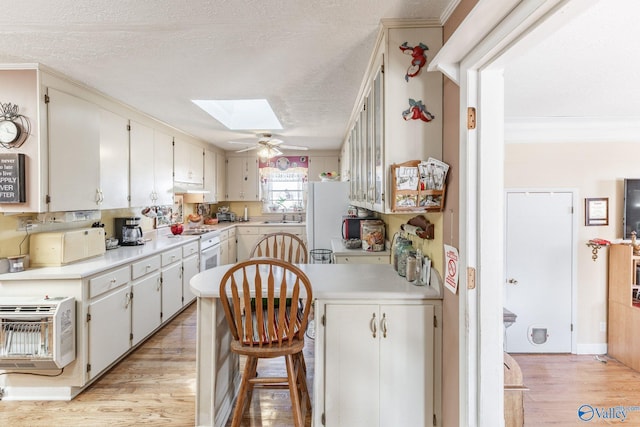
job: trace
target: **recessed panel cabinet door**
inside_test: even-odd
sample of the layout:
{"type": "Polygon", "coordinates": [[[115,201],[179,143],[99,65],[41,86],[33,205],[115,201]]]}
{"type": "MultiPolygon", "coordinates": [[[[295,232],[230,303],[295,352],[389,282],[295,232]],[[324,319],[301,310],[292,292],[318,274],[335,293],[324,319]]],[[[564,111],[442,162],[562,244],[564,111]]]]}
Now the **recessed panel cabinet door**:
{"type": "Polygon", "coordinates": [[[96,105],[82,99],[57,90],[52,88],[48,88],[49,101],[47,105],[48,123],[49,169],[49,186],[48,193],[50,197],[49,211],[65,211],[98,209],[99,205],[100,171],[100,116],[99,109],[96,105]]]}
{"type": "Polygon", "coordinates": [[[145,338],[161,324],[161,293],[160,272],[155,272],[132,284],[133,296],[133,308],[131,321],[132,341],[132,345],[135,345],[145,338]]]}
{"type": "Polygon", "coordinates": [[[100,109],[100,190],[101,194],[100,209],[112,209],[127,208],[129,204],[129,142],[128,119],[104,109],[100,109]]]}
{"type": "Polygon", "coordinates": [[[131,304],[129,297],[130,287],[126,286],[90,303],[88,309],[88,313],[91,319],[88,323],[89,351],[89,363],[91,367],[89,371],[89,379],[93,378],[123,354],[129,350],[130,346],[131,304]]]}
{"type": "Polygon", "coordinates": [[[146,206],[154,203],[154,180],[153,164],[154,142],[154,133],[153,129],[140,123],[131,121],[130,142],[130,196],[131,194],[130,207],[146,206]]]}
{"type": "Polygon", "coordinates": [[[327,426],[358,427],[356,426],[370,427],[398,425],[402,424],[379,424],[379,391],[380,387],[379,364],[379,348],[378,305],[349,305],[331,304],[326,306],[325,359],[325,414],[327,426]]]}
{"type": "Polygon", "coordinates": [[[434,305],[385,305],[380,306],[381,333],[380,338],[380,399],[381,403],[380,426],[423,426],[432,425],[434,409],[434,331],[433,327],[434,305]]]}
{"type": "Polygon", "coordinates": [[[191,279],[195,274],[199,273],[199,255],[195,254],[190,256],[183,259],[183,270],[182,291],[183,305],[188,304],[196,298],[195,294],[191,290],[189,283],[191,279]]]}
{"type": "Polygon", "coordinates": [[[172,317],[176,312],[182,308],[182,262],[178,262],[162,269],[162,322],[166,321],[172,317]]]}

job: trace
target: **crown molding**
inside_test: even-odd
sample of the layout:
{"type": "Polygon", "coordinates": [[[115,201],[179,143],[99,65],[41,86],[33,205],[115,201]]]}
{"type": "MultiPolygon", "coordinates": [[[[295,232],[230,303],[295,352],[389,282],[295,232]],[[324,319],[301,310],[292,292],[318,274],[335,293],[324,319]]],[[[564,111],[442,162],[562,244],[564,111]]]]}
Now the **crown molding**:
{"type": "Polygon", "coordinates": [[[596,142],[640,142],[640,117],[536,117],[532,118],[526,117],[505,117],[504,138],[505,143],[546,143],[579,142],[583,143],[596,142]]]}

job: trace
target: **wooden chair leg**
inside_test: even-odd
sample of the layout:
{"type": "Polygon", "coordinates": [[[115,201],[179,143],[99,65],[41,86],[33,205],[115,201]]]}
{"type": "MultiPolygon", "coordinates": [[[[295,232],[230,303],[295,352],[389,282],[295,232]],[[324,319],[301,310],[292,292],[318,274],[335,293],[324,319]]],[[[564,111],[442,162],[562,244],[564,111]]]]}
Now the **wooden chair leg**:
{"type": "Polygon", "coordinates": [[[248,382],[252,377],[252,370],[255,376],[255,369],[257,362],[257,358],[248,355],[241,381],[241,385],[237,396],[235,408],[233,412],[232,422],[231,427],[239,427],[241,421],[248,392],[254,387],[248,382]]]}
{"type": "Polygon", "coordinates": [[[246,399],[245,404],[248,408],[250,405],[252,400],[252,396],[254,388],[254,384],[251,380],[257,378],[257,371],[258,357],[251,357],[247,359],[247,363],[251,363],[250,369],[247,373],[248,382],[247,391],[247,395],[246,399]]]}
{"type": "Polygon", "coordinates": [[[304,400],[306,407],[310,410],[312,406],[311,405],[310,396],[308,390],[307,382],[306,377],[306,369],[304,357],[303,353],[296,354],[299,367],[298,368],[298,384],[300,392],[300,398],[304,400]]]}
{"type": "Polygon", "coordinates": [[[298,385],[296,368],[296,364],[294,361],[294,355],[289,354],[285,356],[287,372],[293,415],[295,427],[304,427],[301,409],[300,397],[298,391],[298,385]]]}

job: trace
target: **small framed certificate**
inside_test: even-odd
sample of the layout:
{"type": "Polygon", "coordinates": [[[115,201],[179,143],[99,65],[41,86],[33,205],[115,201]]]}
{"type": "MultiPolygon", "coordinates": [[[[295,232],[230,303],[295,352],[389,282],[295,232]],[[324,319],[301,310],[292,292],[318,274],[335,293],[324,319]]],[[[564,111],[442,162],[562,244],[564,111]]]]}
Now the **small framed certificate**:
{"type": "Polygon", "coordinates": [[[591,226],[608,225],[608,198],[585,198],[585,226],[591,226]]]}

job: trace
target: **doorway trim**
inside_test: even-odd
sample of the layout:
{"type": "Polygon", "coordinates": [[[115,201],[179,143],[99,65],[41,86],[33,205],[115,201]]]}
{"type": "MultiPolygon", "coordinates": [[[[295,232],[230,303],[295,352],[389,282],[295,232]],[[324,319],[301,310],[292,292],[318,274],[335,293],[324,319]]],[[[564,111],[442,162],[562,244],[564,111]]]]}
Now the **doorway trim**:
{"type": "Polygon", "coordinates": [[[468,290],[465,277],[461,278],[459,304],[459,424],[469,426],[492,427],[504,425],[502,334],[502,293],[504,254],[504,88],[503,71],[505,63],[557,29],[599,0],[523,0],[518,2],[498,0],[480,0],[466,17],[429,65],[428,71],[440,71],[460,86],[459,126],[460,198],[459,226],[460,244],[459,270],[476,269],[476,287],[468,290]],[[466,127],[467,108],[476,108],[477,127],[471,130],[466,127]],[[544,23],[544,31],[537,31],[544,23]]]}

